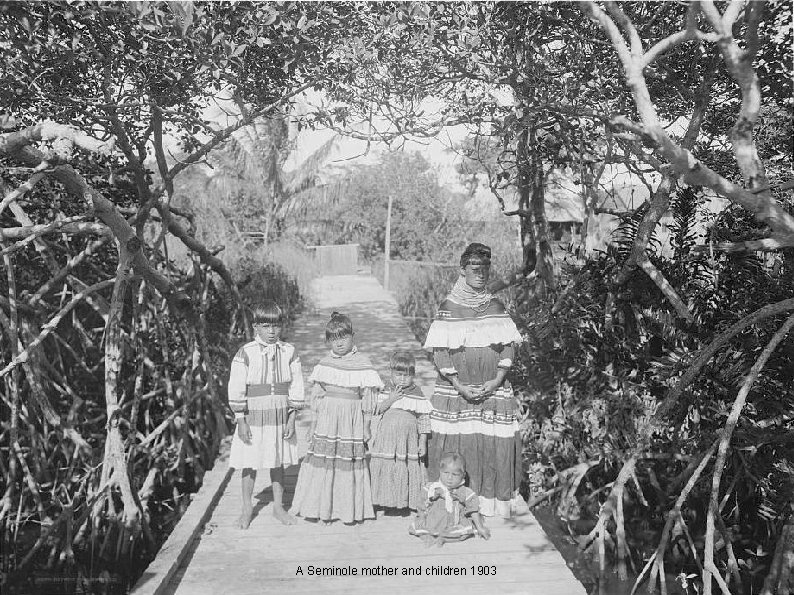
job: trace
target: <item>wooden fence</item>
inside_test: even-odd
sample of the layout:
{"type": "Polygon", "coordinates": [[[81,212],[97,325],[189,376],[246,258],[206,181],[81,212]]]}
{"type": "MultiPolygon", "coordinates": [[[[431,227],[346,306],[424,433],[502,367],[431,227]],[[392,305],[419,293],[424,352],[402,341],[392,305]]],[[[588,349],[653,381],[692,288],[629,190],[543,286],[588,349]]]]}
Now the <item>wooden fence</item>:
{"type": "Polygon", "coordinates": [[[322,275],[353,275],[357,273],[359,268],[358,259],[359,244],[344,244],[342,245],[333,245],[307,246],[307,249],[313,250],[322,275]]]}

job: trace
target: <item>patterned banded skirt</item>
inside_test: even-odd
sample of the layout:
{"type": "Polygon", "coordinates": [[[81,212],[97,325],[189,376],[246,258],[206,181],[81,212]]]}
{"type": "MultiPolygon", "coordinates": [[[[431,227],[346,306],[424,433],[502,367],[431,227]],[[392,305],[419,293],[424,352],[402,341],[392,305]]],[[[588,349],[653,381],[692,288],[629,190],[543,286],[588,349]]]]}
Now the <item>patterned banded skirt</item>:
{"type": "Polygon", "coordinates": [[[317,424],[306,455],[301,466],[290,513],[326,521],[337,519],[349,523],[375,517],[372,502],[369,471],[366,463],[363,436],[364,421],[361,400],[327,396],[319,400],[317,412],[317,424]]]}
{"type": "Polygon", "coordinates": [[[236,429],[231,443],[229,466],[236,469],[257,469],[285,467],[298,463],[297,437],[293,435],[288,441],[283,438],[288,412],[288,395],[275,394],[266,396],[250,397],[247,400],[248,413],[246,418],[252,433],[251,444],[245,444],[239,437],[236,429]]]}
{"type": "Polygon", "coordinates": [[[422,499],[422,487],[424,479],[418,455],[419,435],[417,431],[417,417],[413,412],[392,408],[385,413],[373,438],[370,450],[370,469],[372,485],[372,500],[375,505],[394,508],[406,508],[417,509],[422,499]]]}
{"type": "Polygon", "coordinates": [[[510,517],[510,500],[514,498],[520,485],[522,469],[522,446],[516,412],[516,405],[512,390],[509,386],[501,386],[492,397],[479,404],[469,403],[450,385],[437,381],[432,401],[434,410],[431,414],[432,439],[428,449],[428,473],[430,482],[439,479],[439,462],[444,453],[457,452],[465,457],[468,477],[468,486],[479,495],[480,513],[486,516],[510,517]]]}

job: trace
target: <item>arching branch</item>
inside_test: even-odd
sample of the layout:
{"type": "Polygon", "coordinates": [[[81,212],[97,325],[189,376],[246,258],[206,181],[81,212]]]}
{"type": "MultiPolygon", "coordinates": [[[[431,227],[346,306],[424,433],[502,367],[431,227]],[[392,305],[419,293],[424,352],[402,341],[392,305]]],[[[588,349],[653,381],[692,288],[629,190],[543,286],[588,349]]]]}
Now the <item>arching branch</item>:
{"type": "Polygon", "coordinates": [[[675,385],[668,392],[657,411],[657,415],[665,417],[675,404],[683,391],[695,378],[706,363],[725,345],[733,338],[749,327],[765,319],[794,309],[794,298],[792,298],[765,306],[746,316],[716,337],[709,345],[700,352],[675,385]]]}
{"type": "MultiPolygon", "coordinates": [[[[191,320],[195,319],[195,312],[188,296],[179,290],[166,278],[151,267],[143,251],[143,246],[130,225],[113,203],[97,190],[89,186],[83,177],[69,165],[57,165],[51,173],[72,195],[83,201],[88,209],[111,230],[117,241],[126,245],[133,255],[133,267],[136,273],[140,275],[152,286],[167,299],[170,306],[191,320]]],[[[35,126],[20,132],[0,136],[0,155],[4,155],[32,166],[36,166],[44,160],[42,153],[29,145],[41,139],[42,127],[35,126]]]]}
{"type": "Polygon", "coordinates": [[[716,579],[725,595],[730,595],[730,590],[721,578],[713,560],[714,546],[715,516],[721,513],[718,509],[720,481],[725,464],[729,445],[733,432],[737,424],[748,395],[764,366],[778,345],[794,326],[794,315],[789,317],[773,336],[743,381],[741,389],[737,395],[721,435],[715,463],[711,494],[706,522],[706,529],[703,568],[703,577],[704,595],[710,595],[711,589],[712,575],[716,579]]]}
{"type": "Polygon", "coordinates": [[[0,371],[0,379],[7,374],[22,362],[26,361],[30,352],[38,347],[50,333],[52,333],[63,318],[79,303],[93,293],[100,291],[113,285],[114,280],[110,279],[94,284],[77,294],[73,296],[72,300],[65,306],[47,323],[43,326],[40,334],[23,351],[13,358],[11,362],[0,371]]]}

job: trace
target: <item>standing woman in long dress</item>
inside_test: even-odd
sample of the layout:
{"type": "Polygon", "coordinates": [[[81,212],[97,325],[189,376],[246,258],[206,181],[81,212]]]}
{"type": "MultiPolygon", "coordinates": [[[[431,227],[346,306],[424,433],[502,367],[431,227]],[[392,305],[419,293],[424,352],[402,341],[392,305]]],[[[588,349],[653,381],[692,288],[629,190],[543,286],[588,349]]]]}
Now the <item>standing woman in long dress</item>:
{"type": "Polygon", "coordinates": [[[471,243],[460,258],[460,276],[452,290],[440,306],[438,313],[429,330],[424,348],[432,353],[438,374],[432,399],[433,410],[431,417],[432,438],[428,453],[428,473],[431,481],[439,479],[439,462],[445,453],[459,453],[467,460],[468,486],[480,496],[480,512],[487,516],[510,516],[512,499],[517,496],[522,470],[522,450],[517,413],[517,404],[506,376],[513,363],[514,345],[523,339],[501,301],[487,291],[490,269],[491,249],[481,243],[471,243]]]}

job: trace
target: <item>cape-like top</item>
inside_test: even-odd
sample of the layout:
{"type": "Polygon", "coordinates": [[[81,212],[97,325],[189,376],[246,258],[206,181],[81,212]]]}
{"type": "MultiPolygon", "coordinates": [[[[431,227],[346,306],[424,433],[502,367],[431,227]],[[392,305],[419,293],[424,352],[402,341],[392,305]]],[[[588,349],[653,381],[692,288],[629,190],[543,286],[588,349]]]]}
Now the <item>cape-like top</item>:
{"type": "Polygon", "coordinates": [[[394,402],[390,407],[420,414],[428,414],[432,412],[433,408],[431,403],[424,395],[419,387],[413,384],[410,388],[406,389],[404,396],[394,402]]]}
{"type": "Polygon", "coordinates": [[[342,356],[338,356],[332,353],[322,359],[314,368],[309,378],[310,382],[324,383],[342,387],[357,388],[372,388],[381,389],[384,385],[368,357],[360,353],[355,348],[350,352],[342,356]]]}
{"type": "Polygon", "coordinates": [[[514,322],[499,301],[494,299],[488,309],[481,313],[455,302],[448,298],[441,306],[435,319],[432,323],[424,344],[426,350],[437,348],[453,349],[469,347],[487,347],[491,345],[507,345],[520,342],[523,340],[514,322]]]}

